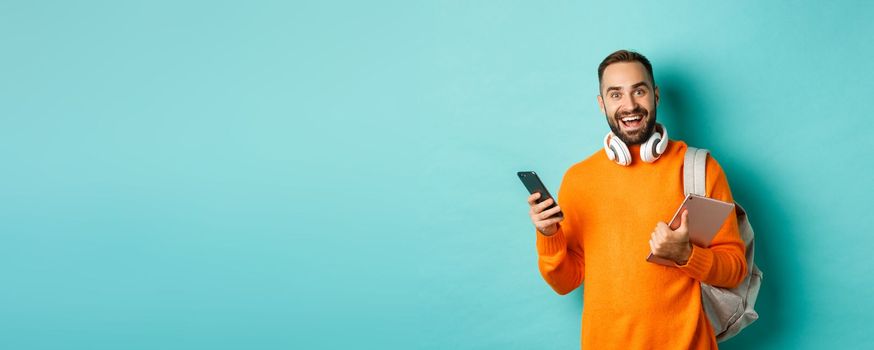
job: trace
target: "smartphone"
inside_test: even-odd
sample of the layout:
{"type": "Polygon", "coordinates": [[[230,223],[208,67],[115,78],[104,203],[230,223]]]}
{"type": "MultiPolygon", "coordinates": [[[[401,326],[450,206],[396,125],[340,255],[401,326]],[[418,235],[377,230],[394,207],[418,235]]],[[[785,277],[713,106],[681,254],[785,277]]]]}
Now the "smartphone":
{"type": "MultiPolygon", "coordinates": [[[[537,201],[538,204],[550,198],[553,198],[537,174],[533,171],[521,171],[516,173],[531,195],[538,192],[542,195],[537,201]]],[[[556,217],[563,218],[563,213],[560,211],[551,217],[556,217]]],[[[553,204],[544,210],[550,209],[558,205],[554,198],[553,204]]]]}

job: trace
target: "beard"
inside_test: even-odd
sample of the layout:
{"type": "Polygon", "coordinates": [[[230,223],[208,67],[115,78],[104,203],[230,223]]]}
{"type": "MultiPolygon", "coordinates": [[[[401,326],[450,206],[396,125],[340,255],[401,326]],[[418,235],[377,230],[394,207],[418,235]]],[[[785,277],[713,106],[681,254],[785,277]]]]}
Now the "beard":
{"type": "Polygon", "coordinates": [[[616,136],[627,145],[643,144],[650,136],[654,130],[656,122],[656,112],[654,109],[650,117],[648,110],[638,107],[630,112],[621,113],[618,111],[615,113],[613,118],[605,114],[607,118],[608,124],[612,132],[616,136]],[[636,130],[630,133],[623,131],[619,124],[622,118],[637,114],[642,115],[642,120],[646,123],[644,127],[636,130]]]}

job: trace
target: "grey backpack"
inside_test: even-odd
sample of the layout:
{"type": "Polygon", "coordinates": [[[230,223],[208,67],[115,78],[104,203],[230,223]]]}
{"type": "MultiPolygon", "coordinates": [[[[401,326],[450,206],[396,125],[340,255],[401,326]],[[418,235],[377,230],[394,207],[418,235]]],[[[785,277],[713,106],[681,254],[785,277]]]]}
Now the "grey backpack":
{"type": "MultiPolygon", "coordinates": [[[[731,289],[712,286],[701,282],[702,296],[702,302],[706,313],[713,327],[717,342],[722,342],[736,335],[743,329],[758,319],[758,315],[754,308],[757,296],[761,285],[762,273],[754,262],[754,232],[749,222],[746,212],[739,204],[735,203],[737,209],[737,221],[740,235],[746,246],[746,258],[748,273],[740,285],[731,289]]],[[[700,149],[688,147],[685,155],[683,172],[684,184],[684,196],[690,193],[705,196],[706,161],[709,151],[705,149],[700,149]]]]}

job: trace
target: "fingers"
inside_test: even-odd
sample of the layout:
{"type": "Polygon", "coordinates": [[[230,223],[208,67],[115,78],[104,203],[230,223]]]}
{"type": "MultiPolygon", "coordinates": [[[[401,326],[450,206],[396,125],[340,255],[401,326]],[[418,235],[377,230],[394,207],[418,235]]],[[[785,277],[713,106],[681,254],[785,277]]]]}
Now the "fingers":
{"type": "Polygon", "coordinates": [[[537,211],[540,212],[552,205],[554,204],[554,200],[552,198],[548,198],[542,202],[537,204],[537,211]]]}
{"type": "Polygon", "coordinates": [[[658,222],[655,228],[654,229],[653,234],[658,236],[659,237],[663,238],[668,236],[671,232],[673,232],[668,225],[663,222],[658,222]]]}
{"type": "Polygon", "coordinates": [[[536,214],[538,219],[543,220],[544,220],[552,216],[557,213],[561,210],[559,206],[555,206],[555,207],[543,211],[537,214],[536,214]]]}
{"type": "Polygon", "coordinates": [[[649,241],[650,249],[651,247],[651,252],[655,255],[659,256],[663,252],[659,251],[663,244],[667,241],[666,234],[663,232],[653,232],[649,241]]]}
{"type": "Polygon", "coordinates": [[[681,224],[679,229],[686,229],[688,225],[688,209],[684,209],[683,213],[681,215],[681,224]]]}
{"type": "Polygon", "coordinates": [[[541,221],[540,220],[536,226],[539,228],[543,227],[543,228],[551,226],[560,222],[564,219],[560,217],[554,217],[556,218],[552,218],[545,220],[541,221]]]}
{"type": "Polygon", "coordinates": [[[563,217],[551,217],[561,210],[556,204],[554,207],[547,210],[543,210],[554,204],[554,199],[549,198],[538,204],[537,200],[541,198],[541,193],[536,192],[530,195],[527,199],[530,209],[529,213],[534,224],[537,229],[545,234],[552,234],[557,229],[556,225],[563,220],[563,217]]]}
{"type": "Polygon", "coordinates": [[[544,209],[552,205],[553,205],[554,201],[552,198],[549,198],[540,203],[535,204],[531,206],[532,212],[535,214],[542,212],[544,209]]]}
{"type": "Polygon", "coordinates": [[[657,230],[651,233],[650,242],[649,240],[653,252],[657,252],[657,249],[664,243],[669,241],[669,233],[661,230],[657,230]]]}
{"type": "Polygon", "coordinates": [[[557,205],[544,211],[544,209],[554,204],[554,200],[549,198],[540,203],[536,203],[536,200],[540,198],[541,194],[537,192],[528,197],[528,202],[531,207],[529,213],[532,221],[537,229],[544,233],[555,230],[554,225],[562,221],[563,217],[554,217],[552,216],[561,211],[561,208],[557,205]]]}
{"type": "Polygon", "coordinates": [[[535,192],[535,193],[530,195],[527,200],[527,201],[530,206],[534,206],[536,204],[536,200],[540,198],[541,194],[539,192],[535,192]]]}

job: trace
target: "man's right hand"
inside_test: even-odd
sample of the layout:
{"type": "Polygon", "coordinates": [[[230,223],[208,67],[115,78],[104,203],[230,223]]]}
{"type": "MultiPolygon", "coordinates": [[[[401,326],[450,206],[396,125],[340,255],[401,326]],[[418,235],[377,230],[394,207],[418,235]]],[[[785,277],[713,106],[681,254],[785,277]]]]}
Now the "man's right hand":
{"type": "Polygon", "coordinates": [[[551,217],[555,214],[562,210],[558,205],[545,211],[544,209],[552,205],[554,201],[550,198],[540,203],[536,202],[542,195],[538,192],[529,196],[527,201],[530,207],[529,214],[534,225],[538,231],[547,236],[553,235],[558,229],[558,223],[564,219],[561,217],[551,217]]]}

